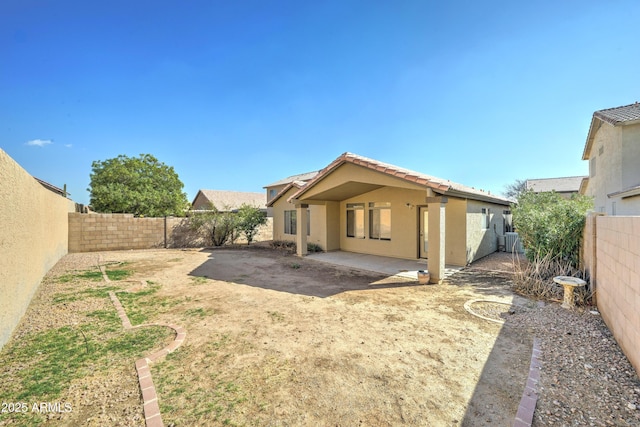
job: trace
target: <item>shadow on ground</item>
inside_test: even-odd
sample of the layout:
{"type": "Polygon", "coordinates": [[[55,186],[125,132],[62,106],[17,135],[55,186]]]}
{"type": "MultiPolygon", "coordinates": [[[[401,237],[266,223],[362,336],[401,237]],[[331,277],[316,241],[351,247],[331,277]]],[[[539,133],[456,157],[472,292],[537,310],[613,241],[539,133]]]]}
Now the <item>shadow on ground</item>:
{"type": "MultiPolygon", "coordinates": [[[[348,267],[332,265],[294,256],[285,256],[277,251],[254,248],[253,250],[221,249],[206,250],[209,254],[209,259],[189,273],[194,277],[200,277],[295,294],[324,298],[350,291],[365,291],[388,288],[413,287],[429,288],[414,281],[393,276],[388,276],[348,267]]],[[[508,317],[500,330],[477,382],[470,385],[474,390],[464,409],[464,418],[452,421],[454,425],[473,426],[509,425],[513,423],[527,378],[533,337],[530,331],[512,326],[508,317]]],[[[509,273],[467,268],[447,278],[442,285],[435,286],[432,290],[447,293],[447,286],[455,287],[457,304],[464,301],[464,296],[467,292],[470,298],[505,299],[511,296],[509,273]]],[[[497,325],[485,320],[479,320],[492,328],[497,325]]],[[[516,316],[520,306],[511,306],[516,316]]]]}
{"type": "MultiPolygon", "coordinates": [[[[500,330],[469,401],[461,425],[467,427],[498,425],[512,425],[527,381],[533,341],[533,331],[523,327],[515,319],[531,307],[532,302],[520,297],[515,297],[516,304],[511,304],[505,314],[501,317],[505,322],[500,330]],[[509,418],[504,419],[505,414],[513,414],[509,418]]],[[[479,292],[487,295],[487,299],[492,299],[491,296],[504,296],[511,293],[509,275],[503,272],[476,270],[469,268],[458,273],[450,278],[450,284],[456,286],[471,286],[479,292]]]]}
{"type": "Polygon", "coordinates": [[[298,257],[256,247],[252,249],[241,250],[231,249],[205,249],[210,253],[209,259],[191,272],[191,276],[231,282],[260,288],[308,296],[312,296],[324,298],[348,291],[418,286],[417,280],[406,279],[395,276],[389,276],[342,266],[338,266],[298,257]]]}

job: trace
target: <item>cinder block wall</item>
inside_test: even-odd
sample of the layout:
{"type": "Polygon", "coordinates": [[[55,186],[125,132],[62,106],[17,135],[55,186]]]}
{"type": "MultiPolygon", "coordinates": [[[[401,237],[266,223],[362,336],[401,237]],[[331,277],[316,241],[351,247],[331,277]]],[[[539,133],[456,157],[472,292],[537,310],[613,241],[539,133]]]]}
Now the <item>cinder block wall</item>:
{"type": "Polygon", "coordinates": [[[69,213],[69,252],[88,252],[108,250],[143,249],[164,247],[165,243],[164,218],[136,218],[131,214],[91,214],[69,213]]]}
{"type": "Polygon", "coordinates": [[[595,241],[596,251],[596,273],[597,305],[604,320],[627,357],[635,368],[636,372],[640,374],[640,217],[604,216],[593,217],[596,221],[596,236],[595,241]]]}
{"type": "Polygon", "coordinates": [[[75,203],[45,188],[0,148],[0,312],[0,349],[6,343],[25,312],[44,275],[67,251],[68,222],[67,213],[75,210],[75,203]]]}
{"type": "MultiPolygon", "coordinates": [[[[166,247],[170,248],[193,247],[204,247],[208,244],[205,236],[192,230],[189,226],[189,219],[172,217],[164,218],[137,218],[130,214],[91,214],[69,213],[69,252],[92,252],[96,251],[164,248],[166,239],[166,247]]],[[[261,228],[255,240],[259,241],[270,240],[272,235],[272,227],[270,222],[261,228]]],[[[238,239],[238,243],[246,242],[246,240],[238,239]]]]}

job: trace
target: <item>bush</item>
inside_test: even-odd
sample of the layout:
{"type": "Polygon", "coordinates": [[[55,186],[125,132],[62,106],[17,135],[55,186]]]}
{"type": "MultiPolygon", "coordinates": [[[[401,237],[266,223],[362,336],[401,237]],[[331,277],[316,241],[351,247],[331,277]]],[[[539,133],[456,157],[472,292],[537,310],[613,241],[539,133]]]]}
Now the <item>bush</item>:
{"type": "Polygon", "coordinates": [[[193,215],[190,222],[191,227],[195,230],[203,230],[207,235],[209,242],[215,246],[221,246],[228,242],[233,242],[237,236],[236,230],[238,217],[234,213],[227,211],[220,211],[215,206],[211,206],[209,210],[200,212],[194,211],[193,215]]]}
{"type": "Polygon", "coordinates": [[[587,211],[592,208],[592,199],[582,195],[575,195],[570,199],[566,199],[554,192],[535,193],[531,191],[526,191],[520,195],[517,206],[512,206],[513,222],[515,227],[525,248],[527,258],[531,261],[547,258],[551,260],[568,261],[572,267],[577,268],[580,262],[579,256],[582,237],[587,211]]]}
{"type": "MultiPolygon", "coordinates": [[[[519,293],[534,298],[558,301],[562,301],[564,291],[562,287],[554,282],[553,278],[557,276],[569,276],[581,278],[587,280],[584,272],[573,267],[570,262],[554,259],[549,255],[542,257],[535,257],[532,261],[521,263],[514,260],[514,272],[512,289],[519,293]]],[[[574,295],[574,302],[578,305],[586,305],[590,303],[593,295],[591,290],[587,287],[583,287],[575,290],[574,295]]]]}
{"type": "Polygon", "coordinates": [[[258,232],[259,227],[267,223],[267,219],[266,214],[257,207],[244,204],[238,209],[237,216],[237,231],[241,232],[246,238],[248,246],[252,242],[255,236],[258,232]]]}
{"type": "MultiPolygon", "coordinates": [[[[272,248],[278,249],[285,250],[289,252],[295,253],[297,249],[297,246],[295,242],[291,241],[274,240],[270,243],[272,248]]],[[[307,243],[307,252],[311,253],[320,252],[324,252],[321,246],[317,244],[313,243],[307,243]]]]}

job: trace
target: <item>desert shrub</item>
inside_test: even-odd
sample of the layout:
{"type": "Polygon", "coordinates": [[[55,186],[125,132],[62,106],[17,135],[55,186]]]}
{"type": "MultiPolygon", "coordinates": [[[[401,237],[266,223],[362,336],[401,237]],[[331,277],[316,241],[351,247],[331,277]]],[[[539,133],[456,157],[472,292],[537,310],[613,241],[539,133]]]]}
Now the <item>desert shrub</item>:
{"type": "Polygon", "coordinates": [[[270,242],[270,246],[275,249],[290,251],[291,252],[295,252],[296,248],[296,243],[292,241],[278,240],[274,240],[270,242]]]}
{"type": "Polygon", "coordinates": [[[258,232],[259,227],[267,222],[266,214],[257,207],[244,204],[238,209],[237,216],[237,230],[245,236],[248,245],[252,242],[255,236],[258,232]]]}
{"type": "Polygon", "coordinates": [[[190,219],[190,224],[193,229],[201,231],[206,234],[210,244],[216,246],[220,246],[230,242],[231,244],[237,238],[237,234],[236,230],[238,221],[237,215],[227,210],[221,211],[211,204],[210,209],[200,212],[194,210],[190,219]]]}
{"type": "MultiPolygon", "coordinates": [[[[520,263],[516,256],[514,259],[514,271],[512,288],[519,293],[533,298],[560,301],[563,299],[563,288],[554,282],[553,278],[557,276],[569,276],[581,278],[587,280],[585,272],[576,268],[567,260],[561,260],[557,258],[553,258],[549,253],[544,257],[535,256],[534,259],[528,262],[520,263]]],[[[574,300],[577,305],[586,305],[591,303],[593,294],[589,286],[575,289],[574,296],[574,300]]]]}
{"type": "Polygon", "coordinates": [[[554,192],[535,193],[530,190],[520,194],[517,205],[512,207],[513,221],[515,227],[525,248],[527,258],[532,262],[536,260],[547,259],[549,261],[568,262],[572,267],[577,268],[580,261],[579,256],[582,237],[587,211],[592,208],[592,199],[582,195],[575,195],[570,199],[566,199],[554,192]]]}
{"type": "Polygon", "coordinates": [[[307,250],[309,253],[322,252],[324,252],[323,251],[322,247],[318,244],[314,243],[308,243],[307,246],[307,250]]]}
{"type": "MultiPolygon", "coordinates": [[[[290,241],[275,240],[270,243],[272,248],[284,250],[295,253],[297,249],[296,242],[290,241]]],[[[321,246],[315,243],[307,243],[307,250],[309,253],[322,252],[323,250],[321,246]]]]}

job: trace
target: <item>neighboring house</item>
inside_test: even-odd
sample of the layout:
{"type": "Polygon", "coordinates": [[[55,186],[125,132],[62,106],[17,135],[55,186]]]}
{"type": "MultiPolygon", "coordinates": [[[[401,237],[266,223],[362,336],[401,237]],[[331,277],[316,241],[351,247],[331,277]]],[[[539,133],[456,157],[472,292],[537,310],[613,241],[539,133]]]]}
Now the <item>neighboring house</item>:
{"type": "Polygon", "coordinates": [[[266,198],[264,193],[254,192],[244,192],[220,190],[210,190],[200,189],[192,203],[192,210],[208,210],[212,204],[219,210],[224,211],[233,211],[238,209],[244,204],[260,208],[262,210],[266,211],[266,198]]]}
{"type": "Polygon", "coordinates": [[[556,191],[555,192],[566,198],[571,198],[572,195],[579,193],[581,183],[585,176],[574,176],[570,177],[547,178],[541,179],[530,179],[525,181],[526,190],[531,190],[536,193],[556,191]]]}
{"type": "Polygon", "coordinates": [[[339,250],[409,259],[429,258],[428,266],[433,279],[440,280],[444,271],[444,263],[462,266],[497,250],[498,236],[504,234],[504,215],[509,208],[510,200],[489,193],[449,181],[349,153],[344,153],[325,168],[306,181],[294,179],[283,186],[277,194],[269,200],[268,206],[273,208],[273,239],[278,240],[296,240],[298,255],[305,255],[308,242],[316,243],[327,251],[339,250]]]}
{"type": "Polygon", "coordinates": [[[51,184],[45,181],[35,177],[33,177],[36,181],[40,183],[42,186],[56,194],[57,194],[63,197],[68,197],[69,194],[66,191],[66,184],[64,189],[62,189],[51,184]]]}
{"type": "Polygon", "coordinates": [[[584,150],[582,160],[589,160],[589,177],[584,179],[579,193],[594,197],[594,210],[612,215],[640,215],[640,104],[636,103],[630,105],[597,111],[593,115],[584,150]]]}
{"type": "Polygon", "coordinates": [[[262,187],[266,189],[267,197],[267,216],[272,218],[273,214],[273,208],[269,206],[269,202],[275,198],[281,190],[293,183],[297,183],[298,185],[302,185],[310,180],[316,176],[320,171],[314,171],[288,177],[270,184],[262,187]]]}

